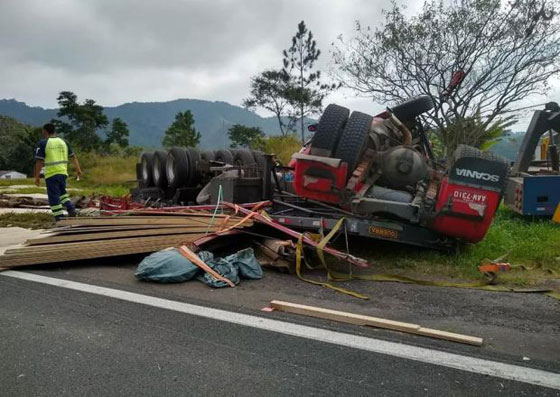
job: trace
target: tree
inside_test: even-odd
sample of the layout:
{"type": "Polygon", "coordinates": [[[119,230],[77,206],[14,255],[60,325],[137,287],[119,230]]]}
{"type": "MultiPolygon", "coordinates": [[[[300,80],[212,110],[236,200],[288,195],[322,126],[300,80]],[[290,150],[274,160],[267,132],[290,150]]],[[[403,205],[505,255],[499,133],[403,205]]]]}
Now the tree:
{"type": "Polygon", "coordinates": [[[445,135],[446,139],[444,149],[442,155],[447,153],[452,154],[459,144],[465,144],[485,150],[489,148],[496,143],[506,132],[506,128],[515,123],[511,120],[506,122],[502,120],[498,120],[490,124],[483,120],[479,112],[475,115],[454,120],[445,127],[445,135]]]}
{"type": "Polygon", "coordinates": [[[42,128],[29,126],[9,117],[0,115],[0,142],[3,142],[0,146],[0,169],[11,170],[15,170],[29,175],[33,173],[35,149],[38,143],[42,137],[41,132],[42,128]]]}
{"type": "Polygon", "coordinates": [[[236,124],[228,129],[228,135],[231,141],[231,148],[241,147],[255,149],[262,149],[264,145],[263,139],[265,136],[264,132],[258,127],[250,127],[238,124],[236,124]]]}
{"type": "Polygon", "coordinates": [[[59,106],[58,117],[65,117],[70,123],[60,120],[51,120],[56,126],[58,132],[74,146],[86,152],[99,148],[102,142],[100,137],[96,134],[98,130],[106,128],[109,123],[102,106],[96,104],[94,100],[90,99],[86,99],[82,105],[77,102],[77,96],[73,93],[68,91],[64,91],[59,94],[57,99],[59,106]]]}
{"type": "Polygon", "coordinates": [[[168,147],[176,146],[185,147],[195,147],[200,143],[201,135],[194,127],[194,119],[190,110],[176,113],[175,120],[166,131],[163,141],[163,146],[168,147]]]}
{"type": "Polygon", "coordinates": [[[263,151],[269,154],[274,154],[281,164],[287,165],[290,161],[294,153],[298,152],[301,148],[301,143],[296,134],[290,134],[283,136],[273,136],[267,137],[264,141],[264,146],[263,151]]]}
{"type": "Polygon", "coordinates": [[[304,118],[309,115],[322,112],[322,101],[328,93],[337,88],[336,84],[329,85],[321,82],[321,72],[318,70],[314,71],[315,62],[317,61],[321,53],[313,36],[312,32],[308,30],[303,19],[298,25],[298,29],[295,35],[292,39],[292,44],[290,48],[283,51],[283,57],[284,73],[290,76],[291,85],[285,93],[286,97],[293,106],[294,116],[300,119],[301,133],[302,143],[305,139],[304,118]]]}
{"type": "Polygon", "coordinates": [[[560,72],[560,29],[557,16],[558,0],[517,0],[506,3],[499,0],[457,0],[450,2],[439,0],[427,0],[419,14],[408,18],[397,5],[385,12],[384,25],[377,29],[365,28],[357,23],[356,36],[346,43],[341,37],[340,45],[334,48],[333,58],[336,68],[335,74],[343,85],[382,103],[396,103],[420,95],[429,95],[435,103],[435,108],[421,117],[438,134],[444,146],[448,147],[454,139],[451,135],[457,129],[452,126],[464,124],[464,120],[480,119],[479,129],[488,130],[497,123],[511,122],[512,105],[534,94],[542,94],[548,91],[548,80],[560,72]],[[457,87],[449,86],[452,77],[463,74],[463,79],[457,87]]]}
{"type": "Polygon", "coordinates": [[[286,98],[286,94],[290,86],[290,75],[281,70],[266,70],[251,79],[251,92],[249,97],[243,101],[243,106],[249,109],[262,108],[271,112],[275,115],[278,121],[281,135],[285,136],[293,130],[295,123],[295,119],[290,116],[290,101],[286,98]]]}
{"type": "Polygon", "coordinates": [[[129,132],[128,127],[126,122],[121,119],[117,117],[112,120],[111,130],[107,132],[107,137],[105,141],[106,146],[112,143],[116,143],[121,147],[127,147],[129,143],[128,142],[129,132]]]}

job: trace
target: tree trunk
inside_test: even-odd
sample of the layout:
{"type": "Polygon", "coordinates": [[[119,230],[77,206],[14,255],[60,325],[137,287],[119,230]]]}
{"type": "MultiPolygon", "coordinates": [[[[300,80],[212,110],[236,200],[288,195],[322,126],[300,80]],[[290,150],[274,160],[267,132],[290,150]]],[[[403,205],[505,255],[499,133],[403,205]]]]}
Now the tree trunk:
{"type": "Polygon", "coordinates": [[[300,96],[301,94],[300,102],[300,106],[301,128],[301,135],[302,145],[305,144],[304,127],[304,105],[303,98],[304,82],[303,71],[304,67],[303,62],[303,49],[300,49],[300,90],[301,88],[300,96]]]}

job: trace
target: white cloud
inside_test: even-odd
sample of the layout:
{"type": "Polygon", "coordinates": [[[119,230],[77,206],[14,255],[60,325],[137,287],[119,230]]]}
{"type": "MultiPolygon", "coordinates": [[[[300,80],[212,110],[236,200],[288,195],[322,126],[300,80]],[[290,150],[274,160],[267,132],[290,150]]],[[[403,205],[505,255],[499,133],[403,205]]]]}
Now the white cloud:
{"type": "Polygon", "coordinates": [[[81,1],[3,0],[0,4],[0,88],[0,97],[13,97],[33,105],[55,106],[57,93],[62,90],[72,90],[81,98],[93,98],[105,105],[114,105],[127,101],[157,101],[184,97],[230,101],[239,105],[248,92],[251,76],[266,68],[281,66],[281,51],[288,46],[299,21],[303,18],[314,33],[323,52],[320,66],[325,70],[329,60],[329,46],[339,34],[351,34],[357,18],[373,23],[379,19],[382,4],[362,0],[350,1],[334,0],[286,1],[178,0],[155,1],[109,0],[81,1]]]}
{"type": "MultiPolygon", "coordinates": [[[[131,101],[162,101],[180,98],[194,98],[225,101],[239,105],[248,93],[251,76],[267,68],[281,67],[281,50],[288,47],[299,21],[303,19],[314,34],[322,54],[318,67],[327,75],[330,59],[329,48],[339,35],[352,36],[356,20],[373,27],[382,21],[381,9],[390,7],[390,0],[376,2],[365,0],[212,0],[117,0],[0,0],[0,98],[15,98],[31,105],[55,107],[58,91],[67,90],[75,92],[80,99],[91,98],[104,105],[116,105],[131,101]]],[[[376,114],[383,107],[366,98],[358,98],[349,92],[339,91],[327,99],[353,109],[376,114]]],[[[407,2],[406,14],[418,12],[422,1],[407,2]]]]}

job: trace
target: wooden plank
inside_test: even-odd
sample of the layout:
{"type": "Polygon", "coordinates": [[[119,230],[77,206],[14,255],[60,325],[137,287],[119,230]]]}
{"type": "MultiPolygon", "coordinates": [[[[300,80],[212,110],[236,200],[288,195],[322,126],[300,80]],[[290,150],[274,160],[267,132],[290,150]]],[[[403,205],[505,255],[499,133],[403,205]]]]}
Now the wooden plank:
{"type": "Polygon", "coordinates": [[[99,242],[93,242],[97,244],[79,243],[72,243],[73,248],[64,250],[42,250],[43,247],[28,247],[24,250],[26,251],[0,256],[0,263],[11,262],[24,262],[32,260],[36,260],[40,263],[42,259],[53,258],[58,259],[62,262],[65,258],[88,253],[90,258],[95,258],[100,253],[111,251],[125,251],[132,248],[150,247],[155,245],[174,246],[178,246],[186,242],[191,242],[205,235],[201,233],[199,234],[191,234],[187,236],[181,235],[168,237],[163,239],[161,238],[139,241],[139,239],[127,239],[131,241],[121,242],[125,239],[109,244],[99,244],[99,242]]]}
{"type": "Polygon", "coordinates": [[[66,235],[57,235],[50,237],[45,237],[36,239],[32,239],[25,241],[25,244],[29,246],[35,246],[70,242],[91,241],[96,240],[117,239],[133,237],[155,236],[162,235],[190,234],[195,233],[215,232],[219,230],[217,227],[212,227],[202,226],[204,227],[175,228],[155,229],[133,230],[107,232],[89,233],[85,233],[66,235]]]}
{"type": "Polygon", "coordinates": [[[141,245],[121,247],[111,249],[95,250],[79,250],[68,252],[63,255],[56,255],[52,254],[36,256],[24,256],[20,257],[16,256],[0,258],[0,266],[20,266],[49,263],[60,263],[83,259],[95,259],[110,256],[120,256],[135,253],[151,252],[165,248],[175,247],[183,243],[179,241],[170,241],[168,242],[151,243],[141,245]]]}
{"type": "Polygon", "coordinates": [[[73,217],[64,219],[58,222],[57,225],[72,225],[72,224],[90,221],[101,221],[110,220],[115,221],[127,219],[142,220],[167,219],[173,220],[174,219],[197,219],[201,220],[212,219],[223,219],[229,216],[225,214],[217,214],[214,216],[211,214],[203,213],[205,214],[197,213],[183,214],[152,215],[132,215],[98,216],[73,217]]]}
{"type": "MultiPolygon", "coordinates": [[[[209,212],[203,211],[161,211],[139,210],[135,210],[127,213],[118,213],[114,215],[104,215],[107,217],[116,217],[123,216],[130,217],[134,216],[137,217],[141,216],[143,217],[148,216],[152,217],[159,216],[200,216],[213,217],[213,211],[209,212]]],[[[228,214],[219,213],[214,216],[217,217],[224,217],[228,214]]]]}
{"type": "Polygon", "coordinates": [[[444,331],[422,327],[413,333],[420,335],[434,338],[447,340],[462,343],[478,346],[482,346],[483,342],[482,338],[460,334],[444,331]]]}
{"type": "MultiPolygon", "coordinates": [[[[102,218],[76,219],[72,219],[62,220],[58,222],[59,226],[77,225],[84,226],[96,226],[119,225],[169,225],[202,224],[206,225],[211,222],[211,218],[194,218],[170,217],[172,218],[164,217],[145,217],[140,219],[131,217],[116,217],[114,218],[102,218]]],[[[215,219],[214,223],[220,223],[221,219],[215,219]]]]}
{"type": "Polygon", "coordinates": [[[420,325],[395,321],[386,319],[356,314],[333,310],[281,301],[274,300],[269,304],[272,308],[283,311],[318,318],[353,324],[357,325],[370,326],[410,333],[467,344],[478,346],[482,345],[484,339],[481,338],[421,327],[420,325]]]}
{"type": "Polygon", "coordinates": [[[206,225],[194,224],[196,225],[124,225],[102,226],[67,227],[46,230],[40,234],[70,235],[75,234],[90,233],[103,232],[135,230],[141,230],[175,228],[199,228],[206,225]]]}
{"type": "Polygon", "coordinates": [[[0,267],[5,269],[10,268],[37,265],[69,262],[79,260],[102,258],[155,252],[173,246],[177,246],[184,241],[170,241],[163,243],[144,244],[128,247],[126,249],[112,250],[97,250],[93,252],[89,251],[74,251],[66,253],[62,256],[37,256],[20,259],[8,260],[9,257],[0,257],[0,267]]]}
{"type": "Polygon", "coordinates": [[[421,328],[420,325],[395,321],[362,315],[355,314],[327,309],[281,301],[273,300],[270,304],[271,307],[275,309],[287,312],[319,318],[363,326],[367,325],[401,331],[413,331],[421,328]]]}
{"type": "MultiPolygon", "coordinates": [[[[143,224],[139,225],[135,224],[125,225],[81,225],[57,227],[52,229],[45,230],[42,234],[49,234],[56,233],[57,235],[61,235],[83,233],[104,232],[120,230],[160,229],[167,228],[196,228],[204,226],[212,225],[212,227],[217,226],[222,226],[227,227],[235,225],[240,218],[230,218],[226,223],[224,220],[214,221],[213,223],[207,222],[203,223],[197,222],[190,224],[180,225],[182,224],[169,224],[165,225],[151,224],[143,224]]],[[[250,227],[251,222],[249,222],[250,227]]]]}
{"type": "Polygon", "coordinates": [[[218,280],[224,282],[230,286],[230,287],[235,288],[235,284],[232,281],[216,272],[215,270],[210,267],[205,263],[193,252],[189,248],[182,244],[179,248],[179,252],[190,261],[197,266],[207,273],[208,273],[218,280]]]}
{"type": "Polygon", "coordinates": [[[185,234],[166,236],[155,236],[137,237],[109,240],[88,241],[82,242],[50,244],[42,246],[34,246],[12,249],[5,252],[4,256],[19,255],[37,255],[49,252],[57,252],[61,254],[65,251],[70,250],[77,249],[98,248],[131,245],[135,245],[150,242],[183,239],[190,241],[192,240],[191,236],[204,236],[204,233],[196,233],[192,234],[185,234]]]}

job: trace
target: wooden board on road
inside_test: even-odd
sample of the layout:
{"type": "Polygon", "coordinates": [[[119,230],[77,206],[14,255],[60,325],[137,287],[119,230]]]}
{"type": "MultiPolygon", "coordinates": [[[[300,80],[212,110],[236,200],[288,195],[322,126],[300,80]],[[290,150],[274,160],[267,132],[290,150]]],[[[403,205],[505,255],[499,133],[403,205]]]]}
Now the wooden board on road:
{"type": "Polygon", "coordinates": [[[478,346],[483,345],[483,339],[478,337],[471,336],[432,329],[423,327],[417,324],[407,323],[380,318],[334,310],[282,301],[274,300],[270,302],[270,307],[277,310],[318,318],[335,321],[364,326],[370,326],[404,332],[467,344],[478,346]]]}

